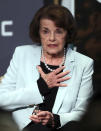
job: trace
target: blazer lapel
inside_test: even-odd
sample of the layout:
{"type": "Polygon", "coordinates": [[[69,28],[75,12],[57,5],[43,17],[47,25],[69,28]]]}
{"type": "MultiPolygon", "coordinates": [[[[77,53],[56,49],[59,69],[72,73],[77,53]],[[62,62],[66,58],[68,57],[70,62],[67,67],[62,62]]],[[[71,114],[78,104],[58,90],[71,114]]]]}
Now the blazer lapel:
{"type": "MultiPolygon", "coordinates": [[[[62,83],[65,83],[69,86],[65,87],[59,87],[56,98],[52,111],[54,112],[52,113],[58,113],[59,109],[60,109],[64,98],[69,89],[69,87],[70,79],[62,83]]],[[[67,50],[66,59],[65,63],[66,69],[65,67],[64,71],[68,70],[71,72],[67,75],[71,77],[73,72],[74,64],[74,57],[73,52],[70,48],[68,49],[67,50]]]]}
{"type": "Polygon", "coordinates": [[[37,69],[37,66],[40,65],[41,51],[41,47],[40,47],[37,49],[33,48],[33,53],[30,54],[32,54],[32,58],[30,62],[29,62],[31,67],[30,71],[31,69],[30,73],[32,73],[32,82],[36,82],[38,79],[40,74],[39,73],[37,69]]]}

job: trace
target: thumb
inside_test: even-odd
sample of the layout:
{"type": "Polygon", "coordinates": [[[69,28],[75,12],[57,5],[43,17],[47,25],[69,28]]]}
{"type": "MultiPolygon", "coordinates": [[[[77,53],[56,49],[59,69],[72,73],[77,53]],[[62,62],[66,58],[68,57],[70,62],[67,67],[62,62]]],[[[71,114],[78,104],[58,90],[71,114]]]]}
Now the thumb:
{"type": "Polygon", "coordinates": [[[37,66],[38,71],[42,77],[44,74],[44,73],[41,67],[39,66],[37,66]]]}

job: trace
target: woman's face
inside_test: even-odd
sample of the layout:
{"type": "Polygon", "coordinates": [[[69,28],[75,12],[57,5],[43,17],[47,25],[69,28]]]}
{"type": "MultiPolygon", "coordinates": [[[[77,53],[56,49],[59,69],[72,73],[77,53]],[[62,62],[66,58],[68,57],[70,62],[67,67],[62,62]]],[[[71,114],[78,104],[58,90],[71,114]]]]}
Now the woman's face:
{"type": "Polygon", "coordinates": [[[47,19],[41,19],[40,22],[40,28],[39,32],[42,46],[43,47],[43,51],[49,55],[57,55],[62,52],[63,52],[64,46],[65,46],[67,31],[66,32],[63,28],[57,27],[56,26],[54,22],[54,21],[47,19]]]}

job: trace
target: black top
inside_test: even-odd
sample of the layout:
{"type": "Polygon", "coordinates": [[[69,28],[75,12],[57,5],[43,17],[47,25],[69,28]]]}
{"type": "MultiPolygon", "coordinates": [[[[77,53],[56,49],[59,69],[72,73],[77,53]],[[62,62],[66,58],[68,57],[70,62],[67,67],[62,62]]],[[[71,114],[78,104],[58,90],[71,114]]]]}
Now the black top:
{"type": "MultiPolygon", "coordinates": [[[[58,89],[58,87],[54,87],[50,89],[50,87],[49,89],[46,83],[42,77],[40,75],[40,77],[37,81],[38,87],[40,92],[43,97],[44,95],[44,102],[41,104],[39,104],[39,109],[41,110],[48,111],[52,112],[52,110],[55,100],[58,89]]],[[[55,125],[56,127],[60,126],[60,119],[59,115],[53,114],[54,116],[55,125]]],[[[40,65],[44,73],[48,74],[49,73],[51,72],[48,70],[43,62],[41,62],[40,65]]],[[[60,66],[47,65],[52,69],[56,69],[60,66]]]]}

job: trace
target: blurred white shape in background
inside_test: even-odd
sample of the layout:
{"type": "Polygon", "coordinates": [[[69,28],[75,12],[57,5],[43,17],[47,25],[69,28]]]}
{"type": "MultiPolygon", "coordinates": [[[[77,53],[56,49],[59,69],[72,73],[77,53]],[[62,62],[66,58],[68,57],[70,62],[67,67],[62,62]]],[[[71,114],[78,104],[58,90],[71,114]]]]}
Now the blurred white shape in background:
{"type": "Polygon", "coordinates": [[[100,3],[101,3],[101,0],[96,0],[100,3]]]}
{"type": "Polygon", "coordinates": [[[75,15],[75,0],[62,0],[62,3],[61,3],[63,6],[68,8],[71,12],[74,17],[75,15]]]}

